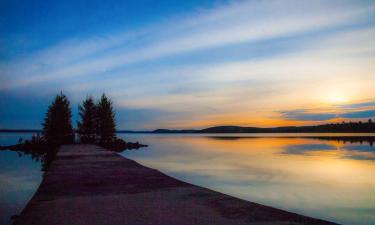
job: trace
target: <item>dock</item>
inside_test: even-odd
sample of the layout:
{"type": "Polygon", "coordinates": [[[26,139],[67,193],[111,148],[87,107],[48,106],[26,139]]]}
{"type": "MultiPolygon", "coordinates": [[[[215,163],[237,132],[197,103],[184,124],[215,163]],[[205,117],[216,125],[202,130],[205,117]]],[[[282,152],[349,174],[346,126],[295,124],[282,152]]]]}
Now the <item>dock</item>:
{"type": "Polygon", "coordinates": [[[159,171],[139,164],[118,154],[95,145],[88,145],[78,144],[60,146],[56,157],[44,175],[43,180],[35,194],[16,220],[13,225],[196,225],[221,225],[228,224],[239,225],[243,224],[270,225],[321,225],[336,224],[330,222],[312,218],[247,201],[178,180],[166,175],[159,171]]]}

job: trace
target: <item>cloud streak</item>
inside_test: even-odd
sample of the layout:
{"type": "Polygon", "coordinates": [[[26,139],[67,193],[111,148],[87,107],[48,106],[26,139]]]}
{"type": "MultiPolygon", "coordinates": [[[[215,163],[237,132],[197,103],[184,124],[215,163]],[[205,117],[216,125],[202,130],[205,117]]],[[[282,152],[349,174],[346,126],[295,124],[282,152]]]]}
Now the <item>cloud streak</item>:
{"type": "Polygon", "coordinates": [[[65,90],[74,104],[88,94],[98,95],[102,91],[110,95],[125,117],[133,118],[129,121],[135,129],[146,126],[156,128],[155,121],[161,124],[196,124],[197,120],[211,124],[238,119],[238,123],[261,126],[259,115],[264,119],[281,120],[322,121],[338,117],[353,118],[373,116],[372,104],[358,103],[366,99],[373,99],[375,84],[373,75],[375,54],[375,28],[370,22],[375,9],[375,5],[370,2],[344,0],[324,1],[271,0],[267,1],[233,1],[182,15],[173,15],[162,21],[142,25],[132,30],[105,32],[89,37],[81,36],[65,40],[53,46],[45,46],[37,51],[8,61],[0,61],[0,93],[13,96],[28,96],[32,94],[40,98],[44,98],[61,90],[65,90]],[[307,109],[326,103],[332,94],[335,98],[336,93],[348,95],[346,99],[354,104],[342,106],[336,105],[334,110],[318,113],[307,109]]]}
{"type": "Polygon", "coordinates": [[[375,109],[371,109],[373,110],[361,110],[352,112],[332,113],[316,113],[310,112],[307,110],[297,110],[281,111],[280,113],[282,118],[290,120],[309,121],[322,121],[341,118],[348,119],[363,119],[375,117],[375,109]]]}
{"type": "Polygon", "coordinates": [[[373,12],[374,8],[362,5],[357,5],[350,1],[348,5],[340,4],[337,9],[336,4],[317,1],[311,3],[295,1],[271,1],[263,2],[245,1],[223,6],[194,15],[194,20],[187,16],[177,23],[170,22],[130,33],[110,34],[103,37],[94,37],[88,40],[76,41],[67,41],[36,54],[27,61],[21,71],[16,69],[20,62],[16,62],[9,68],[5,67],[2,71],[8,79],[15,76],[16,80],[10,79],[2,84],[0,89],[17,87],[78,76],[98,76],[102,73],[139,62],[180,54],[222,46],[292,35],[303,32],[309,32],[323,29],[328,27],[337,26],[360,19],[364,15],[373,12]],[[155,40],[142,42],[148,35],[156,37],[155,40]],[[141,47],[133,49],[128,46],[134,42],[141,47]]]}

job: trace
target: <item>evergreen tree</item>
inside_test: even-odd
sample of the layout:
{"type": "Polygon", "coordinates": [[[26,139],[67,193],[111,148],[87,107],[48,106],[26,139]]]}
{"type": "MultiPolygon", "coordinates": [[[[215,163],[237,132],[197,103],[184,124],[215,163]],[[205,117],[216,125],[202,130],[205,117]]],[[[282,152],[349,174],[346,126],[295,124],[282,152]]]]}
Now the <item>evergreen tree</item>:
{"type": "Polygon", "coordinates": [[[114,140],[115,140],[115,134],[116,130],[115,123],[115,114],[114,114],[111,100],[108,99],[104,93],[103,94],[97,106],[97,135],[99,138],[99,142],[102,144],[108,143],[114,140]]]}
{"type": "Polygon", "coordinates": [[[58,144],[73,143],[74,141],[74,135],[71,118],[72,115],[69,101],[61,91],[60,95],[57,95],[54,100],[49,107],[43,124],[43,135],[46,141],[51,144],[55,144],[60,145],[58,144]]]}
{"type": "Polygon", "coordinates": [[[79,105],[79,114],[81,121],[77,121],[79,135],[81,143],[94,143],[96,139],[95,134],[96,136],[96,107],[93,98],[90,96],[91,97],[87,97],[85,101],[83,101],[82,105],[79,105]]]}

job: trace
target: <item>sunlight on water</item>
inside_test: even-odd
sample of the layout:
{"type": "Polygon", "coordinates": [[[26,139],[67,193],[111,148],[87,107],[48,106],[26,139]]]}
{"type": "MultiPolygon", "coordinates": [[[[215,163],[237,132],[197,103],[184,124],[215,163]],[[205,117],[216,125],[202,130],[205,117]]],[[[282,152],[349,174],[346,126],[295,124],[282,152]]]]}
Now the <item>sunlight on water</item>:
{"type": "MultiPolygon", "coordinates": [[[[120,134],[128,141],[137,141],[150,146],[138,150],[126,151],[121,154],[142,164],[162,171],[167,174],[188,182],[255,202],[314,217],[349,225],[356,224],[375,224],[375,148],[372,142],[361,142],[357,140],[349,142],[318,138],[307,138],[312,134],[298,134],[299,137],[291,137],[297,134],[261,134],[209,135],[145,134],[120,134]]],[[[10,224],[10,216],[19,213],[37,189],[42,177],[41,164],[32,160],[30,156],[24,155],[11,151],[0,151],[0,224],[10,224]]],[[[29,138],[32,134],[0,134],[0,145],[16,144],[19,138],[29,138]]],[[[329,136],[339,136],[337,133],[329,136]]]]}
{"type": "Polygon", "coordinates": [[[311,216],[345,224],[375,224],[375,148],[368,143],[346,143],[333,140],[325,140],[305,138],[267,137],[258,138],[252,137],[222,137],[212,137],[193,135],[134,135],[124,134],[125,139],[132,141],[139,141],[151,146],[142,150],[127,151],[122,154],[143,164],[160,170],[172,176],[188,182],[256,202],[311,216]]]}

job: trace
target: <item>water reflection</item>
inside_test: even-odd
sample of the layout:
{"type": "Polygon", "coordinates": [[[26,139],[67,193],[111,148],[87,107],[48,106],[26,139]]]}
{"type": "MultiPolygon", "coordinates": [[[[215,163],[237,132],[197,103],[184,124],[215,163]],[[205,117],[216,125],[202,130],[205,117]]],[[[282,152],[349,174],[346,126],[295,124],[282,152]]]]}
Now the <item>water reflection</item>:
{"type": "MultiPolygon", "coordinates": [[[[374,144],[375,136],[310,136],[298,137],[283,136],[279,137],[273,137],[276,138],[297,139],[305,138],[307,143],[301,144],[295,144],[292,140],[290,145],[283,146],[284,151],[282,151],[282,154],[286,154],[303,155],[307,156],[317,154],[326,154],[326,151],[341,151],[341,158],[349,158],[357,160],[375,160],[375,148],[374,144]],[[310,143],[308,139],[322,140],[326,140],[326,142],[320,143],[310,143]],[[320,151],[324,151],[323,153],[320,151]]],[[[262,137],[252,136],[248,137],[244,136],[239,137],[231,136],[226,137],[224,136],[207,136],[207,138],[218,140],[224,140],[228,141],[232,140],[262,138],[268,138],[266,137],[262,137]]]]}
{"type": "Polygon", "coordinates": [[[0,220],[0,224],[11,224],[10,216],[19,214],[36,191],[42,179],[42,175],[40,162],[37,162],[29,156],[22,156],[13,151],[0,151],[0,220]]]}
{"type": "Polygon", "coordinates": [[[323,140],[331,140],[336,141],[340,143],[347,144],[345,143],[355,144],[366,145],[366,144],[372,147],[373,145],[374,147],[375,137],[375,136],[325,136],[313,137],[315,136],[311,137],[311,138],[323,140]]]}
{"type": "MultiPolygon", "coordinates": [[[[300,137],[295,137],[296,134],[288,134],[283,137],[275,137],[270,134],[242,135],[228,136],[180,135],[120,134],[128,141],[139,141],[150,146],[139,150],[126,151],[122,154],[143,164],[160,170],[174,177],[238,197],[307,215],[346,224],[375,224],[375,148],[371,140],[362,136],[341,138],[337,136],[321,137],[314,137],[309,134],[300,134],[300,137]]],[[[0,224],[7,224],[10,216],[19,213],[36,190],[41,180],[40,162],[35,162],[30,155],[25,155],[12,151],[0,151],[0,224]]],[[[19,134],[0,135],[0,145],[9,145],[17,143],[19,137],[29,138],[31,134],[24,137],[19,134]]]]}
{"type": "Polygon", "coordinates": [[[334,141],[327,141],[327,143],[317,144],[318,143],[310,144],[292,144],[285,147],[282,153],[285,154],[303,155],[307,156],[316,155],[323,155],[328,153],[331,154],[335,153],[337,157],[346,158],[356,160],[375,160],[375,146],[372,145],[372,142],[355,141],[351,141],[350,144],[345,141],[339,140],[334,141]],[[326,152],[330,150],[332,152],[326,152]]]}
{"type": "MultiPolygon", "coordinates": [[[[0,218],[0,224],[10,224],[11,222],[10,218],[12,215],[19,214],[24,207],[31,198],[37,189],[42,179],[41,164],[38,156],[33,158],[32,155],[19,152],[4,150],[6,151],[0,151],[0,218]]],[[[27,138],[31,137],[32,134],[27,133],[25,134],[6,134],[2,133],[0,136],[0,145],[9,145],[16,144],[20,137],[27,138]]]]}
{"type": "Polygon", "coordinates": [[[315,217],[321,218],[345,224],[375,224],[375,173],[374,148],[367,142],[359,142],[353,143],[330,139],[324,139],[300,137],[238,137],[211,137],[195,135],[124,135],[127,140],[139,140],[151,146],[143,150],[123,152],[122,154],[141,163],[160,170],[174,177],[193,183],[242,198],[315,217]]]}

